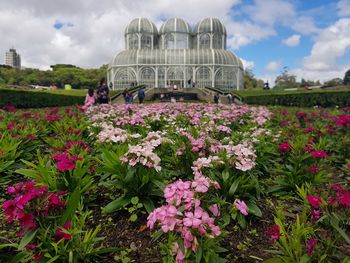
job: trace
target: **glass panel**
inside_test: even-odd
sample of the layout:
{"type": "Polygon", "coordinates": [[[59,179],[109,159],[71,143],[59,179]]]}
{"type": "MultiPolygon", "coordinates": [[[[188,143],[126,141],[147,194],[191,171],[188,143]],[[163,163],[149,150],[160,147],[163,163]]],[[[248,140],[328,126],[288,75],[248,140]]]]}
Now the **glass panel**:
{"type": "Polygon", "coordinates": [[[136,34],[132,34],[128,36],[129,40],[128,38],[129,45],[129,49],[138,49],[138,36],[136,34]]]}
{"type": "Polygon", "coordinates": [[[168,49],[173,49],[175,48],[175,44],[174,35],[172,34],[167,34],[165,37],[165,48],[168,49]]]}
{"type": "Polygon", "coordinates": [[[200,41],[199,45],[201,49],[209,49],[210,47],[210,38],[209,34],[202,34],[200,37],[200,41]]]}

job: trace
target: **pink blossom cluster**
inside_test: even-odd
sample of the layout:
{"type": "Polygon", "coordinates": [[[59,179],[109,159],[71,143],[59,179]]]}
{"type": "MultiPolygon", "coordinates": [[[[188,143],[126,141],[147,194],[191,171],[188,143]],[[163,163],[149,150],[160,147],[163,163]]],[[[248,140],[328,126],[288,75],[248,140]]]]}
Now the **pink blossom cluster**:
{"type": "Polygon", "coordinates": [[[121,142],[122,143],[126,142],[128,138],[128,132],[120,128],[114,127],[112,125],[108,125],[104,123],[102,125],[102,130],[97,136],[99,141],[103,143],[104,142],[112,142],[117,143],[121,142]]]}
{"type": "Polygon", "coordinates": [[[228,127],[223,125],[219,125],[217,128],[218,131],[220,132],[227,133],[231,133],[232,131],[232,129],[228,127]]]}
{"type": "Polygon", "coordinates": [[[262,125],[272,118],[272,112],[269,111],[266,107],[260,106],[258,107],[251,107],[250,110],[250,116],[252,119],[252,121],[259,125],[262,125]]]}
{"type": "Polygon", "coordinates": [[[8,200],[3,203],[2,207],[4,210],[3,214],[7,217],[6,222],[12,222],[17,221],[22,230],[17,234],[21,236],[37,227],[37,218],[47,216],[50,211],[63,208],[65,205],[65,201],[61,199],[65,192],[49,193],[47,186],[35,186],[33,182],[29,181],[30,182],[21,182],[14,186],[9,186],[7,190],[8,193],[14,196],[12,200],[8,200]]]}
{"type": "Polygon", "coordinates": [[[192,147],[191,151],[199,153],[199,156],[204,156],[205,154],[204,150],[205,150],[206,145],[205,143],[205,139],[206,137],[204,135],[199,137],[200,138],[196,139],[188,132],[182,132],[181,134],[185,136],[189,139],[190,142],[192,147]]]}
{"type": "MultiPolygon", "coordinates": [[[[221,232],[219,227],[215,223],[215,219],[209,215],[201,205],[200,194],[208,191],[208,187],[202,187],[203,182],[199,182],[199,177],[192,181],[185,181],[179,180],[167,186],[164,190],[164,194],[167,204],[155,209],[148,217],[147,226],[152,230],[157,222],[160,224],[161,228],[164,233],[171,231],[179,234],[183,240],[185,251],[180,250],[177,243],[174,246],[174,250],[177,254],[176,258],[176,262],[184,262],[185,255],[187,250],[191,248],[193,252],[196,252],[198,247],[198,237],[204,237],[213,238],[220,235],[221,232]]],[[[209,209],[215,218],[220,214],[218,205],[214,204],[209,209]]]]}
{"type": "Polygon", "coordinates": [[[129,148],[127,153],[120,159],[123,163],[127,163],[131,166],[135,166],[138,162],[139,163],[149,168],[153,168],[158,172],[162,171],[161,170],[161,166],[159,164],[161,160],[157,154],[153,152],[154,148],[151,144],[143,144],[139,145],[134,145],[136,146],[129,145],[129,148]]]}
{"type": "Polygon", "coordinates": [[[133,125],[133,126],[137,125],[141,125],[145,123],[144,119],[143,118],[140,114],[136,113],[129,116],[130,115],[124,115],[118,116],[114,119],[114,123],[118,126],[133,125]]]}
{"type": "Polygon", "coordinates": [[[226,150],[228,157],[233,157],[233,161],[236,169],[243,171],[247,171],[252,169],[255,165],[256,156],[255,151],[253,147],[249,142],[245,141],[243,141],[243,142],[237,145],[233,145],[233,142],[231,142],[227,145],[222,145],[221,148],[226,150]]]}

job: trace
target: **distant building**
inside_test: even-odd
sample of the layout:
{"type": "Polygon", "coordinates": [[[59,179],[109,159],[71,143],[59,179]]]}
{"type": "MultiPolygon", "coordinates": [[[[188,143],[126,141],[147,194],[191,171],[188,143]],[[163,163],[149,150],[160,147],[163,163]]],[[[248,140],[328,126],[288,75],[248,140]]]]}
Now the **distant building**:
{"type": "Polygon", "coordinates": [[[20,56],[16,51],[16,49],[12,48],[7,52],[5,54],[5,65],[12,66],[10,67],[17,68],[21,68],[21,60],[20,56]]]}

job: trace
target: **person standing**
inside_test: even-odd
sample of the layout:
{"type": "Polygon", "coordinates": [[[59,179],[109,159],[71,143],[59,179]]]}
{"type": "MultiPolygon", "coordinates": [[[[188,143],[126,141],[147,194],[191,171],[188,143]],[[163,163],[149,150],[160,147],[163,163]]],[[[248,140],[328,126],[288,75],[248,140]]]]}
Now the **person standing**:
{"type": "Polygon", "coordinates": [[[214,103],[217,104],[219,103],[219,95],[217,92],[214,96],[214,103]]]}
{"type": "Polygon", "coordinates": [[[99,83],[99,86],[97,88],[97,99],[99,104],[108,104],[109,102],[109,89],[105,82],[105,78],[102,78],[99,83]]]}
{"type": "Polygon", "coordinates": [[[90,88],[88,91],[88,92],[85,98],[85,102],[83,106],[82,105],[83,110],[85,110],[94,105],[96,101],[94,93],[94,90],[90,88]]]}
{"type": "Polygon", "coordinates": [[[145,97],[145,93],[143,88],[141,88],[138,92],[138,99],[140,104],[142,104],[145,97]]]}
{"type": "Polygon", "coordinates": [[[231,93],[228,93],[227,97],[228,99],[228,103],[231,104],[232,104],[233,100],[233,97],[231,93]]]}

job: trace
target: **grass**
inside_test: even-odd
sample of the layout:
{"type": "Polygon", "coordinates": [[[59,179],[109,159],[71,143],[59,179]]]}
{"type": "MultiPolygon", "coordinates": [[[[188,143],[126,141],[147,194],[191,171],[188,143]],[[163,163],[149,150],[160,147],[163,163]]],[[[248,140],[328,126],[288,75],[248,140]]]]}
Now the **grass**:
{"type": "Polygon", "coordinates": [[[257,96],[276,95],[297,94],[312,93],[329,93],[336,92],[349,91],[350,93],[350,86],[347,87],[349,88],[344,87],[343,89],[335,90],[326,90],[322,89],[316,90],[298,90],[294,91],[274,90],[247,90],[233,91],[233,93],[237,94],[243,98],[253,96],[257,96]]]}
{"type": "MultiPolygon", "coordinates": [[[[85,97],[87,93],[87,89],[79,89],[65,90],[61,89],[55,90],[42,90],[26,89],[10,88],[3,84],[0,84],[0,89],[20,90],[23,91],[43,93],[47,93],[61,95],[77,96],[81,97],[85,97]]],[[[111,90],[110,93],[111,97],[112,96],[120,92],[121,91],[111,90]]]]}

